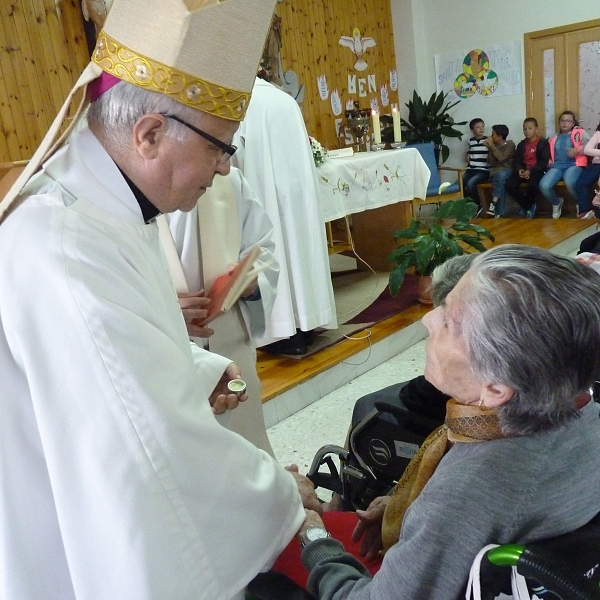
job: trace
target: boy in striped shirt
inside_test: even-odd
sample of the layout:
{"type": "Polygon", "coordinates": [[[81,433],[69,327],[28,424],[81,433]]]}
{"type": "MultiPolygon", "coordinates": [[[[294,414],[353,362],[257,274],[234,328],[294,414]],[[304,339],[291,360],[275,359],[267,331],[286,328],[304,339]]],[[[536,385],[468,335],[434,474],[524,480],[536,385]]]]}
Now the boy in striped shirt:
{"type": "Polygon", "coordinates": [[[485,144],[485,122],[480,118],[475,118],[470,121],[469,126],[473,136],[469,140],[469,148],[466,155],[467,168],[463,175],[463,183],[465,196],[471,198],[476,204],[480,204],[479,196],[477,190],[477,184],[487,182],[489,178],[488,153],[488,148],[485,144]]]}

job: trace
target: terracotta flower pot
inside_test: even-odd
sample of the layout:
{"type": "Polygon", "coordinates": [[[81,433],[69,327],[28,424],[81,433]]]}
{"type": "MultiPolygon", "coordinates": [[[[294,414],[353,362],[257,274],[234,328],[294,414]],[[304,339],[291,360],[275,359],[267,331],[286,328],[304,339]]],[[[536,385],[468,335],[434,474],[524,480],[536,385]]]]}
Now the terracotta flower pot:
{"type": "Polygon", "coordinates": [[[428,305],[433,305],[430,289],[432,279],[431,276],[427,276],[417,275],[417,288],[418,298],[419,302],[428,305]]]}

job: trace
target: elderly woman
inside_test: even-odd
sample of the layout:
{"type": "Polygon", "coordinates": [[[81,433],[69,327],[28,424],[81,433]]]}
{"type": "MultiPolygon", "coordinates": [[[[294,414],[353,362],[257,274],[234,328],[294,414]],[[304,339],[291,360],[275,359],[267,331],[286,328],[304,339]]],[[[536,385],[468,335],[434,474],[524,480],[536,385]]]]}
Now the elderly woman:
{"type": "Polygon", "coordinates": [[[507,244],[481,254],[442,305],[423,318],[429,334],[425,375],[430,382],[455,399],[449,402],[446,425],[429,437],[388,499],[377,499],[356,534],[363,535],[372,553],[382,536],[386,554],[380,571],[371,579],[361,564],[328,535],[319,516],[310,510],[298,536],[303,547],[302,559],[309,572],[308,591],[322,599],[357,599],[448,600],[462,597],[471,564],[478,551],[488,543],[524,542],[555,536],[580,527],[600,511],[600,419],[587,391],[600,372],[600,275],[582,264],[537,248],[507,244]]]}

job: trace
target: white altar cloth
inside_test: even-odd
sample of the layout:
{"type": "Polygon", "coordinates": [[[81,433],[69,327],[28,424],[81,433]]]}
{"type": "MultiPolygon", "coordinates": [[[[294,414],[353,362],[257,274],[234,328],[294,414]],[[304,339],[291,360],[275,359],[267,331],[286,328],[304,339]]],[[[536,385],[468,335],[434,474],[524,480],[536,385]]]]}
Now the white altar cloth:
{"type": "Polygon", "coordinates": [[[350,214],[364,211],[415,198],[425,198],[430,175],[430,171],[418,151],[412,148],[405,149],[355,153],[352,157],[335,158],[329,159],[317,169],[319,177],[319,186],[324,222],[328,222],[350,214]]]}

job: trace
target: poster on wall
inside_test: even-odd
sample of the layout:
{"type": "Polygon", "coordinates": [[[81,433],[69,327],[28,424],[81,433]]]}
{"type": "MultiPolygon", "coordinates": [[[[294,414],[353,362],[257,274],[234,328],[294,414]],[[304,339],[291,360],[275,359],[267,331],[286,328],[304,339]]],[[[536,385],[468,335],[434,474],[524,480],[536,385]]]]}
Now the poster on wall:
{"type": "Polygon", "coordinates": [[[501,44],[488,45],[477,48],[453,51],[435,56],[436,87],[438,92],[450,92],[462,99],[468,99],[475,96],[480,96],[488,98],[523,93],[521,53],[521,41],[514,41],[501,44]]]}

